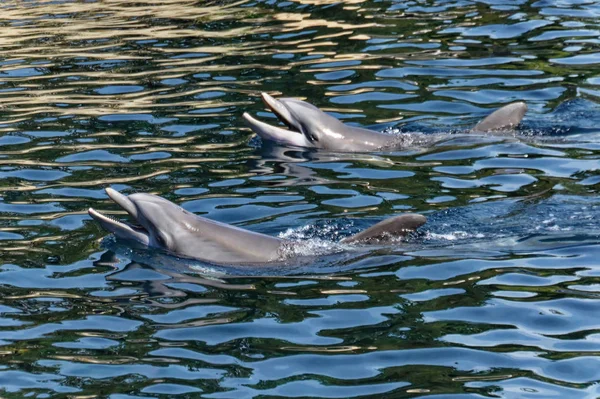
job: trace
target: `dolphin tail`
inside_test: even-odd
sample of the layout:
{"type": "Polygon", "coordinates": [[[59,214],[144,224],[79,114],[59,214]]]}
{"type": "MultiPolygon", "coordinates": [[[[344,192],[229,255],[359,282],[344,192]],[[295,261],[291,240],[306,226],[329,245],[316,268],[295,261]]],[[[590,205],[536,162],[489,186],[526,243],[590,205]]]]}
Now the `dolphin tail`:
{"type": "Polygon", "coordinates": [[[472,132],[488,132],[505,130],[511,130],[519,124],[523,118],[528,108],[524,102],[517,102],[506,105],[490,114],[476,125],[472,130],[472,132]]]}
{"type": "Polygon", "coordinates": [[[359,233],[341,240],[342,243],[383,243],[404,237],[426,223],[427,218],[419,214],[409,213],[386,219],[359,233]]]}

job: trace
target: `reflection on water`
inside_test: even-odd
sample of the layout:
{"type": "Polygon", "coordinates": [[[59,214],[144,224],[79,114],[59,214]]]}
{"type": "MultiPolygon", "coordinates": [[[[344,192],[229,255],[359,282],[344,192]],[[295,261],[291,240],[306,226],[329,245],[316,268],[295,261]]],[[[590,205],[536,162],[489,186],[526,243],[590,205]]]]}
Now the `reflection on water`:
{"type": "Polygon", "coordinates": [[[598,301],[599,142],[598,7],[597,2],[519,1],[275,1],[203,2],[175,0],[140,2],[107,1],[7,1],[0,3],[0,290],[0,387],[5,397],[106,397],[117,399],[167,396],[220,398],[270,396],[344,398],[374,396],[440,398],[594,398],[600,395],[598,301]],[[102,190],[108,186],[127,193],[142,191],[161,195],[198,214],[263,233],[303,240],[307,254],[326,253],[300,265],[264,269],[220,268],[118,245],[92,222],[85,211],[90,207],[122,216],[102,190]],[[409,146],[391,153],[342,155],[262,145],[241,121],[243,111],[274,122],[260,102],[260,91],[305,99],[348,123],[401,135],[409,146]],[[328,251],[339,240],[387,217],[407,210],[428,215],[428,225],[402,245],[353,251],[328,251]],[[530,106],[519,135],[490,137],[459,135],[494,109],[519,99],[530,106]]]}

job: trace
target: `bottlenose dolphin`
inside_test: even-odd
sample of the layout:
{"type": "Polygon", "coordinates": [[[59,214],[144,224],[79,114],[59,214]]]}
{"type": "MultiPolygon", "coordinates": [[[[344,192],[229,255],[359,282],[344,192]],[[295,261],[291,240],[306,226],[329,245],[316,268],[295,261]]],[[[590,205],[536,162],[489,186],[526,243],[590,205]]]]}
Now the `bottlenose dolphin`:
{"type": "MultiPolygon", "coordinates": [[[[344,124],[334,117],[325,113],[316,107],[306,102],[291,98],[284,98],[276,99],[265,93],[261,93],[262,99],[267,106],[289,130],[267,124],[256,119],[247,113],[243,113],[243,117],[252,130],[263,139],[285,145],[300,147],[322,149],[340,152],[366,152],[397,148],[402,146],[402,135],[391,135],[344,124]]],[[[476,125],[473,131],[481,133],[511,129],[520,123],[527,109],[527,105],[522,102],[516,102],[503,107],[497,110],[476,125]]]]}
{"type": "MultiPolygon", "coordinates": [[[[98,212],[90,207],[88,214],[107,231],[122,239],[135,241],[144,245],[162,250],[178,256],[196,259],[219,265],[262,264],[281,261],[286,248],[295,242],[247,230],[198,216],[161,197],[144,193],[138,193],[126,196],[108,187],[106,191],[109,197],[126,211],[138,224],[122,222],[98,212]]],[[[342,243],[386,243],[405,236],[425,223],[427,219],[421,215],[408,213],[387,219],[353,236],[345,238],[342,243]]]]}

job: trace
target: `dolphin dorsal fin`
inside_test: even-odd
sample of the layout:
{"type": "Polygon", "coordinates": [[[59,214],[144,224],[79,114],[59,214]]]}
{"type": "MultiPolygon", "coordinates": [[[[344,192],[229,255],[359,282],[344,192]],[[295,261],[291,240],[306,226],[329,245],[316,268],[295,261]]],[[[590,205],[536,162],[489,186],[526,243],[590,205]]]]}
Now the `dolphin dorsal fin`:
{"type": "Polygon", "coordinates": [[[477,124],[472,130],[474,132],[487,132],[503,130],[511,130],[521,122],[528,108],[524,102],[515,102],[502,107],[489,115],[477,124]]]}
{"type": "Polygon", "coordinates": [[[357,234],[346,238],[341,241],[343,243],[384,243],[387,241],[404,237],[426,223],[427,218],[419,214],[409,213],[389,218],[384,220],[357,234]]]}

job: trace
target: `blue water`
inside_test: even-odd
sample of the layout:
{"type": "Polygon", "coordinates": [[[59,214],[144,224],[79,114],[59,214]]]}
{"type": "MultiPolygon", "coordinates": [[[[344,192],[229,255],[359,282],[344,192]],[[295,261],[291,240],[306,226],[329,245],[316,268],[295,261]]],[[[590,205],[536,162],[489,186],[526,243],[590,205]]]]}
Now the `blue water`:
{"type": "Polygon", "coordinates": [[[0,396],[8,398],[249,398],[260,397],[481,399],[600,398],[600,234],[600,146],[599,3],[592,1],[457,0],[397,1],[326,0],[210,2],[167,0],[144,2],[110,1],[7,1],[0,4],[0,396]],[[213,266],[124,245],[102,231],[87,215],[88,207],[125,217],[104,193],[105,186],[127,193],[151,191],[201,215],[248,229],[300,241],[296,261],[263,268],[213,266]],[[404,145],[393,152],[370,154],[337,154],[265,145],[242,123],[243,111],[275,124],[277,119],[263,108],[259,93],[305,99],[346,122],[398,135],[404,145]],[[385,218],[409,211],[427,215],[428,224],[400,244],[371,248],[346,247],[337,242],[385,218]],[[489,136],[464,134],[491,111],[514,101],[525,101],[530,109],[516,134],[489,136]]]}

